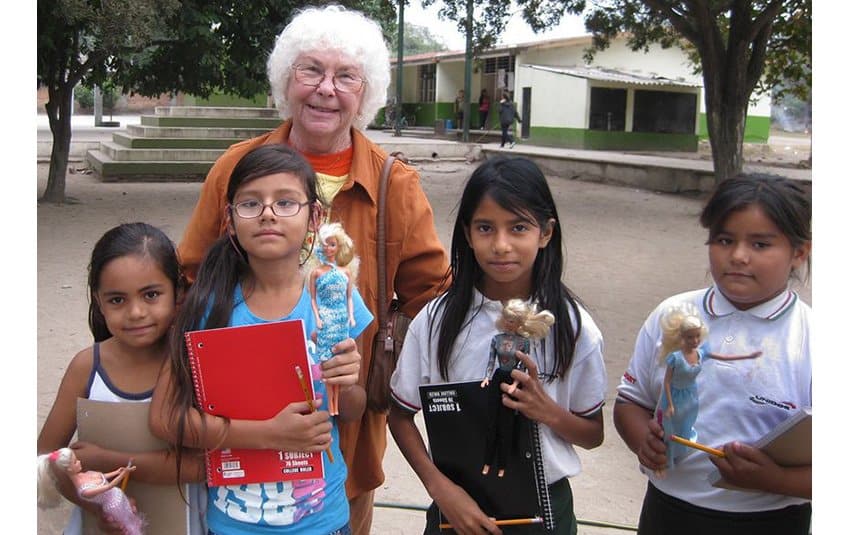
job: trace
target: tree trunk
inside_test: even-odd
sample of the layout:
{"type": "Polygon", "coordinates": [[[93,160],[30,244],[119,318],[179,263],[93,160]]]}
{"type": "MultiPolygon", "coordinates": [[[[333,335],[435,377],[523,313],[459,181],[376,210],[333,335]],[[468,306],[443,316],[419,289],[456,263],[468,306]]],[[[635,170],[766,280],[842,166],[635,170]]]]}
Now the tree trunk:
{"type": "Polygon", "coordinates": [[[741,173],[743,169],[743,143],[745,127],[746,108],[742,109],[734,109],[734,105],[725,105],[726,113],[721,113],[715,110],[708,111],[707,116],[708,129],[715,174],[715,184],[741,173]]]}
{"type": "Polygon", "coordinates": [[[61,84],[58,88],[49,88],[49,99],[45,106],[52,134],[52,146],[50,164],[46,189],[41,201],[60,203],[64,203],[67,168],[69,158],[71,137],[71,118],[73,99],[73,86],[61,84]]]}

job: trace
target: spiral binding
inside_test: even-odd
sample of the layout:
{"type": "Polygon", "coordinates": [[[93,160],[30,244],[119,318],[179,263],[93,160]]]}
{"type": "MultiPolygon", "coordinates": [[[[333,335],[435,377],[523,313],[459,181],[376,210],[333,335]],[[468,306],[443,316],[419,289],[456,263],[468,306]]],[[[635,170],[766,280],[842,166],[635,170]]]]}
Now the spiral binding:
{"type": "Polygon", "coordinates": [[[201,372],[199,363],[194,351],[194,344],[191,337],[191,332],[186,332],[184,334],[190,366],[197,402],[204,412],[207,412],[206,407],[206,399],[204,394],[202,381],[200,379],[201,372]]]}
{"type": "MultiPolygon", "coordinates": [[[[199,376],[201,375],[200,364],[194,351],[194,344],[192,340],[190,331],[184,334],[185,343],[187,350],[195,393],[198,405],[204,410],[206,404],[202,381],[199,376]]],[[[205,460],[205,470],[208,481],[212,481],[212,464],[209,457],[208,450],[204,456],[205,460]]]]}
{"type": "Polygon", "coordinates": [[[541,510],[544,526],[547,531],[554,531],[555,527],[555,522],[545,470],[545,466],[540,438],[539,426],[536,421],[531,421],[531,433],[532,445],[535,462],[533,463],[537,489],[539,506],[541,510]]]}

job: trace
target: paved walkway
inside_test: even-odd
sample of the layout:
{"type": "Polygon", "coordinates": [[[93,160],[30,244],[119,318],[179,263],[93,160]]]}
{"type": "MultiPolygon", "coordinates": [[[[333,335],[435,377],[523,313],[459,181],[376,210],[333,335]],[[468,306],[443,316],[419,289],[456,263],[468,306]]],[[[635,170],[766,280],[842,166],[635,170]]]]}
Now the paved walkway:
{"type": "MultiPolygon", "coordinates": [[[[644,154],[614,151],[583,150],[530,145],[521,142],[512,149],[500,148],[498,142],[485,139],[475,144],[487,151],[501,151],[530,156],[537,156],[583,162],[607,163],[640,167],[657,167],[675,170],[691,170],[701,174],[713,172],[712,161],[698,158],[693,153],[685,154],[672,152],[663,154],[644,154]]],[[[99,142],[111,140],[113,133],[124,130],[128,124],[140,124],[140,114],[107,116],[102,119],[119,121],[120,127],[95,127],[93,116],[79,115],[72,116],[72,156],[80,160],[87,149],[99,142]]],[[[380,130],[367,130],[366,134],[379,144],[386,145],[415,144],[433,145],[437,153],[441,145],[457,145],[456,141],[433,138],[425,129],[418,137],[416,131],[406,131],[402,137],[395,137],[392,132],[380,130]]],[[[803,169],[784,166],[767,165],[763,163],[746,163],[745,171],[772,173],[811,183],[812,177],[811,169],[803,169]]],[[[784,149],[810,150],[811,138],[791,135],[771,136],[767,151],[780,151],[784,149]]],[[[38,157],[41,162],[49,159],[52,138],[46,115],[38,113],[38,157]]],[[[471,132],[470,139],[474,142],[482,137],[471,132]]]]}

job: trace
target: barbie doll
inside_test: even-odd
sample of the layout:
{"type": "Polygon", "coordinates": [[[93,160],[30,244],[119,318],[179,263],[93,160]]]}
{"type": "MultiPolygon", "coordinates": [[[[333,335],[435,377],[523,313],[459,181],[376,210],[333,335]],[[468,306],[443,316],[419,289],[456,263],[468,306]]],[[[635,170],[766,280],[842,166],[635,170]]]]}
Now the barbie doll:
{"type": "Polygon", "coordinates": [[[517,384],[512,380],[511,371],[519,366],[519,361],[516,356],[517,351],[531,355],[531,341],[545,338],[554,322],[554,316],[546,310],[538,312],[536,305],[517,299],[511,299],[504,304],[501,317],[495,323],[500,332],[491,340],[489,363],[485,378],[481,383],[481,388],[489,388],[488,401],[489,413],[485,457],[482,474],[488,474],[491,467],[490,463],[495,455],[498,476],[503,477],[505,463],[515,428],[515,411],[506,408],[502,403],[501,383],[510,383],[508,394],[513,393],[517,384]]]}
{"type": "Polygon", "coordinates": [[[38,501],[40,508],[57,506],[60,495],[51,471],[51,463],[65,471],[82,499],[93,502],[101,506],[103,513],[122,525],[127,535],[142,535],[144,522],[141,516],[134,512],[128,498],[119,486],[136,467],[129,465],[105,474],[97,471],[83,471],[79,460],[71,448],[62,448],[51,453],[38,456],[38,501]]]}
{"type": "MultiPolygon", "coordinates": [[[[352,295],[359,259],[353,254],[353,242],[339,223],[325,223],[319,228],[318,235],[319,249],[317,253],[320,264],[311,270],[310,279],[310,290],[312,307],[317,327],[317,356],[321,362],[333,356],[332,349],[334,345],[349,337],[349,328],[355,325],[353,301],[352,295]]],[[[331,415],[338,415],[338,387],[331,386],[328,391],[328,407],[331,415]]]]}

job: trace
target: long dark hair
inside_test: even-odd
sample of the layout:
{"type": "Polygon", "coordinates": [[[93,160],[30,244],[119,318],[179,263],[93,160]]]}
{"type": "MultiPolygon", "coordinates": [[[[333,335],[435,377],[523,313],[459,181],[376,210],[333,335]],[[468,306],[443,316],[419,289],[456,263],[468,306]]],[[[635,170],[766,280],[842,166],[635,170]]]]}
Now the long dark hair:
{"type": "MultiPolygon", "coordinates": [[[[467,240],[465,230],[470,226],[473,215],[483,198],[488,197],[504,209],[523,217],[531,218],[542,229],[554,218],[552,237],[545,248],[539,250],[533,266],[532,279],[535,283],[530,296],[540,307],[553,313],[556,319],[554,330],[555,360],[548,370],[541,370],[541,378],[545,373],[550,381],[563,378],[570,365],[581,328],[578,299],[561,281],[564,264],[561,228],[556,206],[545,177],[537,166],[530,159],[496,157],[486,161],[473,172],[466,184],[459,205],[453,232],[450,255],[451,286],[437,302],[429,327],[433,335],[437,317],[443,317],[439,327],[437,350],[440,373],[448,381],[449,356],[459,334],[466,326],[464,321],[473,303],[473,289],[484,274],[467,240]],[[570,319],[571,315],[576,321],[575,330],[570,319]]],[[[471,319],[480,312],[478,308],[472,314],[471,319]]]]}
{"type": "MultiPolygon", "coordinates": [[[[190,365],[183,334],[188,331],[225,327],[229,325],[234,303],[234,293],[238,284],[250,271],[246,254],[236,238],[227,233],[214,243],[204,257],[199,267],[196,279],[176,317],[170,344],[170,363],[172,375],[172,388],[165,394],[172,397],[174,412],[168,416],[176,425],[177,435],[183,438],[188,430],[196,439],[200,430],[186,429],[187,414],[192,406],[199,407],[195,399],[190,365]]],[[[280,144],[271,144],[258,147],[245,154],[234,167],[229,180],[226,195],[229,210],[239,188],[252,181],[275,173],[289,173],[301,179],[310,204],[306,208],[310,210],[320,210],[320,205],[315,172],[303,156],[290,147],[280,144]]],[[[181,458],[181,449],[177,448],[177,464],[179,477],[181,458]]]]}
{"type": "Polygon", "coordinates": [[[103,270],[111,261],[121,257],[133,255],[153,260],[172,284],[176,300],[179,291],[185,287],[185,280],[178,259],[174,244],[168,236],[158,228],[143,222],[121,224],[110,229],[98,240],[93,249],[88,269],[89,306],[88,323],[95,342],[101,342],[113,336],[108,328],[96,296],[100,286],[100,278],[103,270]]]}

